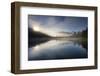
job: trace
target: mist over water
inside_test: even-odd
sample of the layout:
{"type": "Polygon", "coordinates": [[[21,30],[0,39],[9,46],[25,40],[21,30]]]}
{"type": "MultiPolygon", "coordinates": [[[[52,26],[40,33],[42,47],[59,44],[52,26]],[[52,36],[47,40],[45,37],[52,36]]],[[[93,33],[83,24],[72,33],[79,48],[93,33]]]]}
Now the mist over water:
{"type": "Polygon", "coordinates": [[[88,58],[88,27],[88,17],[84,17],[68,16],[62,16],[40,15],[28,15],[28,59],[29,61],[34,60],[47,60],[64,59],[75,59],[84,58],[88,58]]]}

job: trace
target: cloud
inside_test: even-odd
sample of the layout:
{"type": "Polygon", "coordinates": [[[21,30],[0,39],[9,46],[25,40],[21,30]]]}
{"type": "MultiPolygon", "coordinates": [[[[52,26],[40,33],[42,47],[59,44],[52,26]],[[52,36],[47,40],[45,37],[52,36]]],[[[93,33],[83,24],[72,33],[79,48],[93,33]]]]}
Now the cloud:
{"type": "Polygon", "coordinates": [[[86,28],[88,24],[88,18],[86,17],[66,17],[52,16],[45,16],[39,15],[41,16],[37,15],[30,15],[29,18],[29,27],[31,28],[36,25],[38,25],[42,30],[42,32],[49,33],[49,34],[53,34],[64,31],[67,32],[80,31],[86,28]]]}

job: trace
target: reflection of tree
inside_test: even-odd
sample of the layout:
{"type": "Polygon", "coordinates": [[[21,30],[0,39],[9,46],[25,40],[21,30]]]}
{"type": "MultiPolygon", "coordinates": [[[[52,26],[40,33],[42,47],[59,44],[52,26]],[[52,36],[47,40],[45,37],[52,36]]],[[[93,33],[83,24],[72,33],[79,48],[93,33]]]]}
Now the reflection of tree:
{"type": "Polygon", "coordinates": [[[88,49],[88,45],[87,47],[88,43],[87,40],[88,42],[88,28],[86,26],[86,29],[85,29],[80,32],[74,32],[72,36],[73,37],[77,38],[81,38],[81,40],[79,40],[73,41],[76,43],[82,45],[82,47],[88,49]]]}
{"type": "MultiPolygon", "coordinates": [[[[42,33],[38,31],[39,32],[32,30],[34,29],[28,28],[28,43],[29,47],[38,45],[49,41],[50,40],[63,40],[67,41],[65,40],[69,41],[67,40],[72,41],[77,44],[82,45],[82,47],[88,49],[87,45],[88,43],[87,42],[88,32],[88,28],[85,28],[87,29],[80,31],[82,32],[75,32],[71,35],[73,36],[69,36],[65,37],[66,36],[62,37],[51,37],[46,34],[42,33]]],[[[64,33],[65,33],[65,32],[64,31],[64,33]]],[[[67,34],[68,34],[68,33],[67,32],[67,34]]]]}
{"type": "Polygon", "coordinates": [[[28,42],[29,45],[27,46],[31,47],[42,44],[43,43],[45,43],[49,41],[49,39],[45,38],[46,39],[42,38],[44,39],[41,38],[39,39],[30,39],[28,42]]]}
{"type": "Polygon", "coordinates": [[[80,45],[87,50],[88,50],[88,46],[86,45],[88,45],[87,40],[81,40],[83,39],[79,40],[74,40],[73,42],[75,46],[76,44],[80,45]]]}

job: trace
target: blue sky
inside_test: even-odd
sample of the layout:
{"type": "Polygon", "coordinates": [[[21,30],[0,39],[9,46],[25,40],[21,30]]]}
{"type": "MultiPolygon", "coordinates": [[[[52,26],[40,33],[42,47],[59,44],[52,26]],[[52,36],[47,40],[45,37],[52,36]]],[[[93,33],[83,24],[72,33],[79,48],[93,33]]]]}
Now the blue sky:
{"type": "Polygon", "coordinates": [[[45,31],[49,33],[50,31],[53,32],[57,32],[55,33],[62,32],[78,32],[83,30],[86,29],[87,25],[88,27],[88,18],[86,17],[78,17],[64,16],[51,16],[37,15],[29,15],[28,17],[29,23],[29,27],[31,27],[31,28],[37,25],[38,25],[39,28],[41,29],[41,28],[45,30],[44,33],[45,31]]]}

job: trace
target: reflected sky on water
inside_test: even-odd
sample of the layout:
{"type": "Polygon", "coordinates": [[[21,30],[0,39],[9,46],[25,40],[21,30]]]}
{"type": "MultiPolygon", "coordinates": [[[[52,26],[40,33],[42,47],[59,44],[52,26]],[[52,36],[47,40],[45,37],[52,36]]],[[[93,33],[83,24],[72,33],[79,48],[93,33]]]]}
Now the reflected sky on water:
{"type": "Polygon", "coordinates": [[[65,40],[50,40],[45,42],[44,42],[40,44],[38,44],[34,46],[29,47],[28,50],[28,60],[46,60],[61,59],[72,59],[83,58],[87,58],[88,56],[88,52],[86,47],[83,46],[88,46],[83,44],[83,43],[67,40],[69,41],[65,40]]]}

